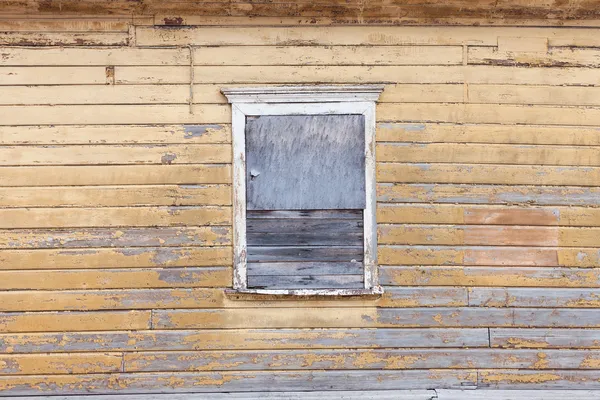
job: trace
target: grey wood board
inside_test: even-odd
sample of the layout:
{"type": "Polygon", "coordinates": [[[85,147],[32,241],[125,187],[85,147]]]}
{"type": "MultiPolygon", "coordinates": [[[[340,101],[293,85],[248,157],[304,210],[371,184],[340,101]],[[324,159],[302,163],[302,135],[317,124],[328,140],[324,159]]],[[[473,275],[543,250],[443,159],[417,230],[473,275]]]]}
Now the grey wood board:
{"type": "Polygon", "coordinates": [[[258,275],[355,275],[364,274],[363,262],[288,262],[274,262],[270,263],[249,263],[247,266],[247,276],[258,275]]]}
{"type": "Polygon", "coordinates": [[[490,333],[491,347],[522,348],[590,348],[600,349],[600,329],[557,329],[505,328],[491,328],[490,333]]]}
{"type": "Polygon", "coordinates": [[[288,262],[311,261],[339,261],[344,262],[353,261],[363,261],[363,247],[355,246],[344,247],[340,246],[333,247],[333,246],[326,247],[318,246],[307,246],[265,247],[253,246],[247,248],[247,258],[248,262],[288,262]]]}
{"type": "Polygon", "coordinates": [[[333,209],[364,208],[366,203],[365,184],[365,124],[363,115],[317,115],[295,116],[268,116],[248,117],[246,123],[246,163],[247,209],[254,210],[333,209]]]}
{"type": "Polygon", "coordinates": [[[280,289],[356,289],[364,287],[364,275],[305,275],[291,276],[285,275],[281,276],[273,275],[248,275],[248,288],[280,289]]]}
{"type": "Polygon", "coordinates": [[[469,305],[474,306],[519,307],[531,307],[554,308],[566,307],[581,308],[598,308],[600,305],[600,289],[560,288],[554,288],[550,290],[546,288],[499,288],[475,287],[471,289],[469,299],[469,305]]]}
{"type": "Polygon", "coordinates": [[[600,370],[591,371],[573,370],[560,370],[542,371],[520,370],[489,370],[487,371],[479,371],[478,376],[478,387],[484,388],[487,387],[494,389],[586,389],[600,390],[600,370]]]}
{"type": "Polygon", "coordinates": [[[250,246],[322,246],[361,246],[363,243],[363,237],[362,232],[356,232],[336,231],[332,230],[329,232],[310,232],[288,233],[273,232],[269,233],[259,232],[247,233],[247,245],[250,246]]]}
{"type": "Polygon", "coordinates": [[[55,394],[68,395],[119,393],[127,394],[146,393],[174,393],[197,392],[240,392],[263,391],[266,387],[279,391],[369,390],[420,389],[431,387],[450,388],[458,389],[466,385],[476,385],[476,373],[462,370],[438,370],[434,371],[412,370],[404,371],[318,371],[238,372],[195,372],[181,373],[115,374],[69,375],[68,382],[60,384],[40,384],[37,380],[40,376],[33,380],[34,384],[6,384],[14,381],[14,377],[0,377],[0,387],[5,387],[2,396],[20,396],[42,394],[48,395],[55,394]]]}
{"type": "Polygon", "coordinates": [[[248,210],[246,215],[250,215],[254,218],[271,219],[293,219],[297,218],[306,219],[356,219],[362,216],[363,209],[336,209],[322,210],[319,209],[315,210],[248,210]]]}
{"type": "MultiPolygon", "coordinates": [[[[306,349],[383,348],[426,348],[430,347],[449,348],[455,347],[486,348],[489,344],[487,328],[447,328],[420,328],[340,329],[336,328],[324,329],[225,329],[159,330],[129,332],[117,331],[92,332],[42,333],[22,333],[0,334],[0,352],[9,353],[102,352],[113,351],[202,350],[285,349],[306,349]]],[[[600,330],[593,332],[599,336],[600,330]]]]}
{"type": "Polygon", "coordinates": [[[488,389],[466,390],[437,389],[434,399],[439,400],[546,400],[585,399],[591,400],[600,399],[600,391],[592,390],[544,390],[540,389],[530,390],[512,390],[488,389]]]}

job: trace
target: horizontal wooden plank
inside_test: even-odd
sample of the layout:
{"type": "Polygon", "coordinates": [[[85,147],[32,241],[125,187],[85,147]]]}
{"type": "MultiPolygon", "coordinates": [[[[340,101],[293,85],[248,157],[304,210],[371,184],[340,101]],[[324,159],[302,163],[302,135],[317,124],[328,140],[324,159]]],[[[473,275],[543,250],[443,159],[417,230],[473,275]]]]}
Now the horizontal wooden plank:
{"type": "Polygon", "coordinates": [[[0,106],[0,117],[3,125],[49,125],[116,124],[200,124],[231,123],[230,107],[223,105],[213,105],[209,104],[193,105],[191,114],[189,105],[155,105],[81,105],[33,106],[0,106]]]}
{"type": "Polygon", "coordinates": [[[490,331],[491,347],[522,348],[536,348],[540,349],[553,348],[600,348],[600,342],[598,338],[600,334],[600,330],[594,329],[529,329],[493,328],[490,331]]]}
{"type": "MultiPolygon", "coordinates": [[[[194,83],[238,84],[243,83],[261,84],[276,83],[354,83],[435,84],[454,84],[458,83],[481,84],[516,84],[539,85],[599,85],[600,81],[594,68],[564,68],[560,69],[483,66],[271,66],[254,66],[250,69],[246,66],[195,66],[194,71],[194,83]]],[[[115,80],[117,84],[176,84],[189,83],[190,77],[189,67],[179,66],[115,66],[115,80]]],[[[477,115],[469,114],[473,119],[477,115]]]]}
{"type": "Polygon", "coordinates": [[[3,178],[0,186],[4,187],[25,186],[71,186],[94,185],[171,184],[231,183],[231,167],[227,165],[165,165],[155,166],[130,165],[128,166],[54,166],[50,168],[40,166],[36,167],[4,167],[0,168],[3,178]]]}
{"type": "Polygon", "coordinates": [[[484,286],[507,287],[545,287],[600,288],[600,268],[589,268],[581,269],[577,268],[543,267],[493,267],[435,266],[391,267],[380,267],[380,283],[384,285],[417,286],[423,285],[442,286],[484,286]]]}
{"type": "MultiPolygon", "coordinates": [[[[38,66],[34,67],[0,67],[0,85],[38,85],[42,84],[46,85],[69,84],[101,84],[103,85],[107,83],[106,69],[103,67],[45,67],[38,66]]],[[[3,41],[0,36],[0,43],[3,41]]]]}
{"type": "MultiPolygon", "coordinates": [[[[0,133],[0,145],[24,145],[87,144],[172,144],[227,143],[231,142],[231,125],[181,125],[104,125],[98,126],[82,125],[50,126],[31,126],[3,127],[0,133]]],[[[113,88],[117,86],[95,86],[91,88],[86,86],[86,93],[95,93],[96,88],[113,88]]],[[[21,92],[36,87],[19,87],[17,91],[21,92]]],[[[73,96],[73,89],[69,86],[69,96],[73,96]]],[[[185,88],[189,93],[189,86],[185,88]]],[[[45,89],[49,87],[38,87],[45,89]]]]}
{"type": "Polygon", "coordinates": [[[530,185],[539,185],[596,186],[600,179],[600,168],[594,167],[579,167],[575,166],[565,167],[517,165],[450,164],[419,163],[415,164],[381,163],[377,165],[377,176],[378,182],[404,183],[434,183],[495,184],[530,185]]]}
{"type": "Polygon", "coordinates": [[[321,350],[261,351],[159,352],[127,353],[124,357],[124,372],[194,371],[237,370],[337,370],[369,369],[380,370],[426,369],[467,369],[474,368],[499,369],[593,369],[600,359],[600,351],[580,350],[511,350],[485,349],[453,350],[424,349],[414,350],[377,349],[373,350],[321,350]]]}
{"type": "Polygon", "coordinates": [[[127,32],[131,19],[114,17],[110,18],[86,17],[80,16],[77,18],[44,18],[27,16],[7,15],[3,12],[0,21],[0,30],[4,31],[19,32],[32,32],[36,31],[57,32],[80,32],[84,31],[119,32],[127,32]]]}
{"type": "Polygon", "coordinates": [[[545,372],[514,370],[492,370],[488,371],[484,370],[478,372],[478,387],[498,388],[507,389],[517,389],[521,388],[532,389],[575,389],[579,390],[586,389],[592,389],[596,390],[600,389],[600,373],[597,371],[587,371],[557,370],[545,372]]]}
{"type": "Polygon", "coordinates": [[[71,374],[108,373],[122,372],[122,355],[118,353],[97,353],[93,354],[85,353],[82,354],[72,353],[66,354],[23,355],[0,355],[0,375],[22,375],[71,374]]]}
{"type": "Polygon", "coordinates": [[[284,262],[271,262],[267,263],[247,263],[247,275],[260,275],[264,276],[273,275],[286,275],[290,276],[299,275],[358,275],[363,273],[363,263],[359,262],[298,262],[294,263],[284,262]]]}
{"type": "MultiPolygon", "coordinates": [[[[467,95],[468,101],[474,103],[503,104],[531,104],[564,105],[595,106],[600,105],[600,101],[598,100],[599,88],[595,87],[559,86],[536,86],[514,85],[469,85],[467,95]]],[[[572,130],[577,132],[577,128],[572,130]]]]}
{"type": "Polygon", "coordinates": [[[269,247],[280,246],[288,246],[290,245],[301,246],[307,245],[312,246],[361,246],[363,243],[363,235],[362,231],[355,232],[328,230],[325,229],[319,232],[280,233],[275,230],[270,233],[262,232],[248,232],[247,237],[247,244],[252,247],[259,246],[265,246],[269,247]]]}
{"type": "Polygon", "coordinates": [[[51,269],[83,269],[106,268],[138,268],[161,267],[212,266],[228,265],[232,263],[232,252],[231,247],[134,247],[124,248],[46,249],[0,250],[0,270],[51,269]]]}
{"type": "MultiPolygon", "coordinates": [[[[595,127],[576,126],[514,125],[490,124],[458,124],[422,123],[387,123],[377,123],[377,141],[390,141],[424,143],[438,142],[451,143],[477,143],[559,145],[571,145],[575,146],[594,145],[600,145],[600,140],[595,127]]],[[[511,87],[515,92],[532,91],[537,99],[544,97],[535,91],[550,90],[549,86],[539,89],[534,86],[526,86],[515,85],[511,86],[469,85],[473,93],[490,93],[493,97],[494,89],[501,90],[502,95],[510,93],[511,87]]],[[[566,98],[564,91],[572,89],[574,93],[585,88],[593,92],[596,88],[566,87],[561,86],[550,89],[559,91],[557,96],[551,96],[554,101],[566,98]]],[[[534,100],[520,101],[529,104],[534,100]]],[[[485,102],[481,97],[478,102],[485,102]]],[[[594,95],[594,99],[598,98],[594,95]]]]}
{"type": "MultiPolygon", "coordinates": [[[[355,220],[359,219],[363,212],[362,209],[337,209],[333,210],[250,210],[247,215],[254,219],[260,219],[264,220],[269,219],[276,219],[280,220],[285,219],[293,223],[291,220],[296,219],[304,219],[302,220],[315,219],[319,220],[328,219],[355,220]]],[[[267,224],[267,222],[263,220],[262,224],[267,224]]]]}
{"type": "Polygon", "coordinates": [[[107,165],[147,164],[214,164],[231,162],[231,146],[227,144],[192,144],[147,145],[97,145],[41,146],[8,146],[0,147],[0,165],[26,166],[31,165],[107,165]]]}
{"type": "Polygon", "coordinates": [[[127,46],[129,41],[128,32],[36,32],[2,31],[0,34],[0,46],[71,46],[75,45],[84,46],[127,46]]]}
{"type": "Polygon", "coordinates": [[[230,267],[190,267],[186,268],[123,269],[71,270],[0,271],[0,290],[39,290],[82,289],[112,289],[135,288],[161,288],[226,287],[232,284],[232,272],[230,267]]]}
{"type": "Polygon", "coordinates": [[[600,166],[600,147],[584,146],[580,147],[523,145],[516,146],[504,144],[459,144],[437,143],[424,144],[398,143],[379,143],[376,148],[378,162],[435,163],[457,163],[490,164],[548,165],[581,166],[600,166]]]}
{"type": "Polygon", "coordinates": [[[143,393],[160,391],[164,393],[225,391],[230,392],[247,392],[273,385],[276,378],[278,390],[322,391],[327,390],[417,389],[425,386],[459,388],[465,384],[475,385],[477,374],[472,371],[429,371],[413,370],[409,371],[314,371],[280,372],[276,375],[268,372],[220,372],[172,373],[93,375],[73,375],[0,377],[0,385],[8,388],[2,394],[16,396],[41,394],[95,394],[111,391],[115,393],[143,393]],[[45,388],[41,393],[39,387],[45,388]]]}
{"type": "Polygon", "coordinates": [[[63,312],[41,313],[4,313],[0,314],[0,332],[6,333],[11,332],[25,332],[80,331],[150,329],[150,319],[151,315],[150,311],[103,311],[94,313],[86,312],[63,312]]]}
{"type": "Polygon", "coordinates": [[[572,247],[600,247],[600,230],[596,228],[539,227],[507,226],[479,226],[475,225],[467,226],[453,225],[449,226],[429,225],[379,225],[379,244],[419,245],[454,245],[509,246],[549,246],[572,247]]]}
{"type": "Polygon", "coordinates": [[[195,47],[194,52],[194,65],[221,65],[225,66],[242,65],[399,65],[461,65],[463,57],[462,46],[317,46],[239,46],[195,47]]]}
{"type": "Polygon", "coordinates": [[[400,184],[382,183],[377,186],[378,201],[382,202],[413,203],[450,203],[473,204],[489,204],[557,205],[594,206],[600,206],[600,188],[596,187],[561,186],[489,185],[457,184],[400,184]]]}
{"type": "Polygon", "coordinates": [[[250,275],[249,273],[247,282],[249,288],[276,289],[355,289],[364,288],[364,274],[354,275],[262,275],[250,275]]]}
{"type": "Polygon", "coordinates": [[[567,48],[555,47],[543,52],[520,52],[508,51],[500,48],[496,49],[486,47],[470,46],[468,50],[468,64],[505,65],[538,66],[563,67],[571,66],[580,67],[595,67],[600,66],[600,50],[593,48],[567,48]]]}
{"type": "Polygon", "coordinates": [[[597,390],[567,389],[560,389],[556,390],[548,389],[522,390],[508,389],[481,389],[473,390],[462,390],[444,389],[436,390],[439,400],[503,400],[507,398],[512,398],[517,399],[522,397],[531,400],[560,400],[566,397],[575,397],[579,396],[592,397],[598,394],[597,390]]]}
{"type": "Polygon", "coordinates": [[[600,290],[588,289],[568,289],[562,288],[549,290],[542,288],[482,288],[476,287],[469,290],[469,305],[478,306],[501,307],[541,307],[548,308],[563,307],[586,308],[596,308],[600,306],[600,290]]]}
{"type": "Polygon", "coordinates": [[[42,230],[20,230],[12,229],[0,230],[0,249],[44,249],[120,247],[181,247],[231,245],[231,228],[222,226],[207,227],[201,226],[199,227],[171,227],[149,228],[109,228],[42,230]]]}
{"type": "Polygon", "coordinates": [[[162,29],[158,27],[136,27],[136,44],[142,46],[187,45],[191,44],[216,46],[231,45],[287,45],[292,43],[296,45],[460,45],[476,38],[477,45],[497,46],[497,36],[509,36],[548,37],[550,46],[574,46],[600,42],[589,33],[593,30],[528,28],[519,28],[507,27],[487,29],[464,27],[404,27],[368,26],[341,27],[241,27],[234,30],[215,27],[188,27],[172,29],[162,29]]]}
{"type": "Polygon", "coordinates": [[[498,225],[564,226],[586,226],[595,227],[600,226],[600,211],[595,208],[575,207],[530,207],[496,206],[456,205],[430,205],[380,204],[377,215],[379,223],[434,224],[498,225]]]}
{"type": "Polygon", "coordinates": [[[292,246],[270,247],[253,246],[248,248],[247,258],[248,262],[301,262],[308,261],[312,262],[327,261],[339,261],[346,262],[354,260],[357,261],[362,261],[364,251],[362,246],[339,246],[333,247],[311,246],[292,246]]]}
{"type": "Polygon", "coordinates": [[[126,186],[76,186],[5,188],[0,187],[0,207],[90,207],[157,206],[169,206],[218,205],[231,205],[231,187],[227,185],[130,185],[126,186]]]}
{"type": "Polygon", "coordinates": [[[152,326],[156,329],[232,328],[325,328],[358,327],[366,328],[385,327],[574,327],[589,328],[600,327],[600,309],[559,308],[555,309],[531,308],[499,308],[477,307],[456,308],[448,307],[440,308],[432,307],[428,308],[341,308],[330,309],[324,308],[290,308],[202,310],[157,310],[153,312],[152,326]]]}
{"type": "Polygon", "coordinates": [[[116,227],[182,226],[189,225],[191,221],[198,225],[231,225],[231,208],[227,207],[106,207],[104,208],[30,208],[0,209],[0,228],[5,229],[53,228],[116,227]]]}
{"type": "Polygon", "coordinates": [[[442,328],[422,329],[382,328],[378,329],[300,329],[255,330],[251,329],[231,330],[222,329],[212,330],[205,329],[193,330],[160,330],[129,332],[75,332],[64,334],[39,333],[35,334],[0,334],[0,350],[4,353],[104,352],[109,351],[124,351],[197,350],[234,350],[319,349],[370,348],[418,348],[437,347],[441,348],[464,347],[489,347],[488,329],[484,328],[469,329],[442,328]]]}
{"type": "Polygon", "coordinates": [[[549,247],[500,247],[484,246],[480,247],[436,246],[419,246],[385,245],[378,248],[379,263],[383,265],[447,265],[484,266],[547,266],[552,267],[556,266],[571,267],[595,267],[600,266],[600,250],[596,248],[571,248],[549,247]]]}
{"type": "MultiPolygon", "coordinates": [[[[127,65],[190,65],[190,53],[188,49],[145,48],[123,47],[113,49],[93,48],[54,47],[50,48],[0,48],[3,56],[0,60],[0,66],[38,66],[42,64],[46,66],[104,66],[127,65]]],[[[111,22],[107,20],[97,20],[97,24],[114,25],[127,33],[127,24],[120,22],[111,22]]],[[[85,21],[80,21],[78,24],[85,25],[85,21]]]]}
{"type": "Polygon", "coordinates": [[[517,124],[575,125],[582,126],[595,126],[600,124],[600,108],[596,107],[570,106],[526,105],[498,104],[491,107],[486,104],[475,104],[399,103],[382,103],[377,106],[377,120],[383,122],[432,122],[455,123],[504,124],[512,125],[517,124]]]}

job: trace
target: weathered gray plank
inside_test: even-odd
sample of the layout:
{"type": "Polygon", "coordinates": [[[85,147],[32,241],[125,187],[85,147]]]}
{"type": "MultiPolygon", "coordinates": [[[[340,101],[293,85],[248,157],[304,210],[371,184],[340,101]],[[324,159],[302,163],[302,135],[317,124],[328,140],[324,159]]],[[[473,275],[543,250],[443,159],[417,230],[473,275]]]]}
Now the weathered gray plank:
{"type": "Polygon", "coordinates": [[[257,275],[297,275],[359,275],[363,273],[363,262],[297,262],[293,263],[277,262],[272,263],[249,263],[247,272],[248,276],[257,275]]]}
{"type": "Polygon", "coordinates": [[[300,275],[294,276],[282,275],[248,275],[248,288],[291,289],[335,289],[342,288],[351,289],[364,287],[364,275],[300,275]]]}
{"type": "Polygon", "coordinates": [[[343,350],[223,351],[182,352],[178,351],[162,352],[146,352],[126,353],[124,357],[124,372],[131,372],[250,370],[342,370],[365,369],[386,370],[415,369],[468,369],[473,368],[496,369],[597,369],[600,362],[600,351],[582,350],[536,350],[466,349],[395,349],[351,350],[343,350]]]}
{"type": "Polygon", "coordinates": [[[533,389],[537,390],[542,389],[587,389],[600,390],[600,371],[561,370],[545,371],[509,370],[484,370],[478,372],[478,388],[507,389],[533,389]]]}
{"type": "Polygon", "coordinates": [[[80,352],[131,351],[152,351],[213,350],[282,349],[334,349],[357,348],[418,348],[437,347],[441,348],[464,347],[488,347],[488,329],[484,328],[471,329],[465,328],[415,329],[383,328],[379,329],[241,329],[230,330],[220,329],[180,330],[176,331],[160,330],[129,332],[91,332],[0,334],[0,352],[10,353],[80,352]]]}
{"type": "Polygon", "coordinates": [[[507,390],[493,389],[489,390],[485,389],[469,390],[435,389],[436,395],[435,399],[440,400],[521,400],[525,399],[530,400],[551,400],[578,399],[593,399],[600,398],[600,392],[587,390],[567,390],[563,389],[559,390],[545,390],[536,388],[535,390],[507,390]]]}
{"type": "Polygon", "coordinates": [[[421,389],[425,387],[458,388],[468,385],[476,386],[477,375],[474,371],[464,370],[447,370],[433,371],[411,370],[409,371],[280,371],[276,373],[268,372],[208,372],[174,373],[71,375],[0,377],[0,387],[6,387],[2,395],[9,396],[51,394],[72,395],[112,393],[157,393],[212,392],[216,391],[229,392],[259,391],[268,388],[283,391],[366,390],[421,389]]]}
{"type": "Polygon", "coordinates": [[[491,328],[490,333],[491,347],[522,348],[538,348],[542,349],[551,348],[595,348],[600,349],[600,329],[525,329],[503,328],[491,328]]]}
{"type": "Polygon", "coordinates": [[[363,261],[363,247],[355,246],[335,246],[324,247],[320,246],[301,246],[293,247],[289,246],[283,247],[263,247],[253,246],[248,248],[247,258],[248,262],[292,262],[315,261],[339,261],[344,262],[353,261],[363,261]]]}
{"type": "Polygon", "coordinates": [[[468,296],[467,292],[468,288],[462,287],[431,287],[424,286],[420,287],[385,287],[383,296],[381,300],[376,303],[381,307],[456,307],[468,305],[468,296]]]}
{"type": "Polygon", "coordinates": [[[269,219],[286,219],[286,220],[299,218],[300,219],[360,219],[363,212],[363,209],[332,209],[330,210],[273,210],[269,211],[259,210],[248,210],[247,214],[254,218],[269,219]]]}
{"type": "Polygon", "coordinates": [[[501,288],[475,287],[470,290],[469,301],[469,305],[474,306],[505,307],[534,307],[553,308],[562,307],[585,308],[596,308],[600,307],[600,289],[555,288],[550,290],[546,288],[501,288]]]}
{"type": "Polygon", "coordinates": [[[248,247],[263,246],[322,246],[361,246],[363,242],[363,236],[362,232],[350,232],[342,230],[331,229],[328,231],[324,229],[320,231],[310,232],[286,233],[282,233],[275,230],[270,233],[260,232],[251,232],[247,233],[247,243],[248,247]]]}
{"type": "Polygon", "coordinates": [[[365,154],[364,117],[357,115],[315,115],[311,116],[262,116],[247,119],[246,130],[247,208],[251,210],[335,209],[361,209],[365,207],[365,154]]]}

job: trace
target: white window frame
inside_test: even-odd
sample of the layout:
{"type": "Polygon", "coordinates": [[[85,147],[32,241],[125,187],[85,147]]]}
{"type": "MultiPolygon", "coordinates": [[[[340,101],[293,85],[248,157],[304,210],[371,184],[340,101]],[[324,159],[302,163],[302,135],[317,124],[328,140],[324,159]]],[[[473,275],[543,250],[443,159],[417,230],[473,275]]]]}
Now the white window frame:
{"type": "Polygon", "coordinates": [[[221,91],[232,105],[233,183],[233,239],[234,263],[233,288],[238,293],[281,295],[318,295],[349,296],[379,294],[383,292],[378,283],[376,207],[376,197],[375,132],[376,128],[375,111],[375,103],[383,89],[381,85],[363,85],[359,86],[318,86],[225,88],[221,91]],[[364,210],[364,289],[296,289],[292,290],[258,289],[248,289],[247,284],[246,197],[246,163],[245,134],[247,117],[267,115],[343,115],[346,114],[363,115],[365,124],[365,172],[366,206],[364,210]]]}

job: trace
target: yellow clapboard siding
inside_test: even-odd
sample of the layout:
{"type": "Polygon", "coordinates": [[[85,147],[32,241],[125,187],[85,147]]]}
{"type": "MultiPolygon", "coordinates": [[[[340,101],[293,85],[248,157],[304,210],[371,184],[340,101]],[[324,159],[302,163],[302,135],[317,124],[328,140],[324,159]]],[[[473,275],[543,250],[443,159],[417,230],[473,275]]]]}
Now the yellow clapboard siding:
{"type": "Polygon", "coordinates": [[[533,86],[511,85],[468,85],[468,102],[477,103],[502,104],[534,104],[557,105],[584,106],[596,106],[600,105],[600,87],[582,87],[572,86],[568,87],[552,86],[533,86]]]}
{"type": "Polygon", "coordinates": [[[548,51],[538,52],[520,52],[506,51],[501,49],[497,50],[491,48],[481,47],[469,47],[468,52],[468,60],[470,64],[497,64],[504,65],[509,64],[531,66],[554,66],[558,67],[575,66],[596,67],[600,66],[600,50],[591,48],[552,48],[548,51]]]}
{"type": "Polygon", "coordinates": [[[0,315],[0,332],[26,332],[79,331],[116,330],[139,329],[149,329],[151,315],[150,311],[117,311],[113,312],[107,311],[106,312],[86,313],[82,312],[52,313],[3,314],[0,315]]]}
{"type": "Polygon", "coordinates": [[[0,124],[7,125],[49,125],[114,124],[184,124],[207,123],[231,123],[231,108],[224,105],[194,105],[192,114],[188,105],[75,105],[67,106],[63,105],[57,106],[0,106],[0,124]]]}
{"type": "Polygon", "coordinates": [[[122,372],[122,355],[118,353],[83,353],[79,354],[75,353],[69,353],[65,354],[36,354],[0,355],[0,375],[27,375],[50,374],[62,374],[66,373],[73,374],[106,373],[122,372]]]}
{"type": "Polygon", "coordinates": [[[231,165],[132,165],[114,166],[106,165],[104,166],[54,166],[50,168],[42,166],[34,167],[2,167],[2,178],[0,186],[56,186],[111,185],[169,184],[231,183],[231,165]]]}
{"type": "MultiPolygon", "coordinates": [[[[485,124],[460,124],[420,123],[377,123],[377,140],[382,141],[426,143],[433,142],[456,143],[486,143],[509,144],[566,145],[581,146],[592,145],[596,146],[600,145],[600,137],[595,127],[575,126],[514,125],[485,124]]],[[[494,94],[494,89],[490,86],[490,93],[494,94]]],[[[518,86],[511,86],[515,88],[521,88],[518,86]]],[[[506,89],[509,86],[501,86],[506,89]]]]}
{"type": "Polygon", "coordinates": [[[39,146],[28,146],[0,147],[0,165],[24,166],[31,165],[92,165],[115,164],[119,165],[136,164],[196,164],[201,163],[210,164],[231,163],[231,146],[227,144],[205,144],[185,145],[181,144],[157,145],[145,145],[99,145],[39,146]]]}
{"type": "MultiPolygon", "coordinates": [[[[160,49],[121,47],[112,49],[94,48],[12,48],[8,47],[0,49],[3,55],[0,59],[0,66],[37,66],[41,64],[48,66],[104,66],[127,65],[190,65],[190,51],[186,49],[160,49]]],[[[114,23],[125,25],[124,31],[128,31],[126,25],[122,23],[114,23]]]]}
{"type": "Polygon", "coordinates": [[[0,131],[0,145],[47,144],[168,144],[183,143],[188,144],[211,143],[231,143],[231,124],[215,125],[193,125],[177,124],[175,125],[103,125],[99,126],[89,125],[43,126],[31,126],[3,127],[0,131]]]}
{"type": "Polygon", "coordinates": [[[600,166],[600,147],[534,146],[518,145],[472,144],[454,144],[440,143],[424,144],[391,143],[387,144],[378,144],[377,149],[377,160],[383,162],[404,162],[413,163],[417,162],[436,163],[467,163],[480,164],[557,165],[600,166]]]}
{"type": "Polygon", "coordinates": [[[221,46],[217,47],[195,47],[194,52],[194,65],[222,65],[226,66],[237,65],[396,65],[461,65],[463,57],[462,46],[320,46],[303,46],[299,47],[289,46],[221,46]]]}
{"type": "Polygon", "coordinates": [[[383,244],[420,245],[464,245],[487,246],[549,246],[572,247],[600,247],[600,229],[596,228],[541,227],[511,226],[466,226],[450,225],[446,226],[426,225],[393,225],[381,224],[379,228],[378,243],[383,244]]]}
{"type": "Polygon", "coordinates": [[[129,41],[128,32],[29,32],[11,31],[13,32],[2,31],[0,34],[0,46],[28,46],[32,44],[39,46],[70,46],[74,45],[79,46],[127,46],[129,41]]]}
{"type": "Polygon", "coordinates": [[[28,208],[0,209],[0,228],[5,229],[25,228],[102,227],[110,227],[129,226],[133,227],[154,226],[183,226],[192,223],[196,225],[231,225],[232,212],[230,207],[107,207],[105,208],[28,208]]]}
{"type": "Polygon", "coordinates": [[[460,45],[474,41],[477,45],[496,46],[498,36],[511,36],[548,37],[550,46],[592,46],[600,42],[595,36],[593,29],[521,28],[504,27],[481,29],[474,27],[404,27],[364,26],[341,27],[238,27],[234,29],[218,27],[199,27],[184,29],[173,29],[169,30],[150,27],[136,27],[136,44],[142,46],[187,45],[191,44],[216,46],[223,45],[286,45],[290,44],[301,45],[460,45]]]}
{"type": "Polygon", "coordinates": [[[113,249],[99,248],[69,249],[0,250],[0,269],[8,270],[43,269],[83,269],[106,268],[136,268],[161,267],[212,266],[223,266],[232,264],[232,247],[142,247],[140,248],[117,248],[113,249]]]}
{"type": "Polygon", "coordinates": [[[459,164],[437,164],[421,163],[411,164],[389,163],[377,163],[377,177],[379,182],[416,183],[455,183],[474,184],[478,183],[491,184],[545,185],[557,185],[596,186],[600,180],[600,168],[569,166],[562,167],[548,166],[514,165],[459,164]]]}
{"type": "Polygon", "coordinates": [[[426,205],[387,204],[378,206],[377,213],[378,223],[415,224],[433,224],[504,225],[560,226],[583,226],[596,227],[600,226],[600,209],[583,207],[530,207],[496,206],[452,205],[426,205]]]}
{"type": "Polygon", "coordinates": [[[20,207],[104,207],[127,206],[168,206],[217,205],[231,205],[231,187],[227,185],[142,185],[144,186],[132,185],[128,186],[77,186],[55,187],[5,188],[0,187],[0,207],[13,208],[20,207]]]}
{"type": "Polygon", "coordinates": [[[432,122],[498,124],[536,124],[559,125],[577,125],[581,126],[600,125],[600,108],[582,107],[562,107],[540,106],[507,105],[503,104],[492,107],[486,104],[432,104],[410,103],[387,103],[378,105],[377,110],[377,121],[384,121],[419,122],[423,121],[432,122]]]}
{"type": "MultiPolygon", "coordinates": [[[[600,80],[594,68],[531,68],[484,66],[254,66],[250,68],[243,66],[196,66],[194,70],[194,82],[201,84],[211,83],[232,84],[258,84],[293,83],[297,84],[320,83],[346,83],[350,84],[367,83],[426,84],[454,84],[459,83],[480,84],[574,85],[600,85],[600,80]]],[[[115,79],[117,84],[165,84],[190,83],[190,68],[182,66],[163,67],[157,66],[137,67],[115,66],[115,79]]]]}
{"type": "Polygon", "coordinates": [[[110,269],[88,270],[66,270],[0,271],[0,290],[34,290],[113,289],[136,288],[182,288],[205,287],[226,287],[231,285],[232,279],[232,268],[224,267],[215,268],[205,267],[199,268],[110,269]]]}
{"type": "Polygon", "coordinates": [[[70,84],[101,84],[103,85],[107,83],[106,69],[103,67],[44,67],[36,66],[34,67],[0,67],[0,85],[38,85],[42,84],[47,85],[70,84]]]}
{"type": "Polygon", "coordinates": [[[454,286],[458,285],[470,287],[479,286],[504,287],[535,287],[596,288],[600,287],[598,281],[600,274],[600,269],[555,268],[541,267],[475,267],[453,266],[410,266],[408,267],[382,267],[380,272],[382,283],[387,285],[414,286],[454,286]]]}

